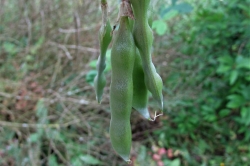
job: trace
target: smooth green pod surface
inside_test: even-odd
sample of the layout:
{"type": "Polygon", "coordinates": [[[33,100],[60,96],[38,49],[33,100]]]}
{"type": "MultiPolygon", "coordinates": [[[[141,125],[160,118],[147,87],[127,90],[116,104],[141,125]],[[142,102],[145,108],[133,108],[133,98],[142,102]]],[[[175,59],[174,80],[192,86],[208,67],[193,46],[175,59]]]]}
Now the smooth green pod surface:
{"type": "Polygon", "coordinates": [[[152,120],[150,116],[149,111],[147,107],[148,103],[148,91],[144,81],[144,73],[141,60],[140,54],[138,49],[136,49],[135,58],[134,68],[133,73],[133,108],[137,110],[143,117],[147,119],[152,120]]]}
{"type": "Polygon", "coordinates": [[[149,8],[147,13],[148,17],[148,23],[150,27],[151,28],[152,28],[153,20],[153,7],[151,6],[152,4],[152,2],[149,8]]]}
{"type": "MultiPolygon", "coordinates": [[[[136,47],[135,57],[135,61],[133,73],[133,108],[137,111],[145,118],[152,121],[149,111],[147,107],[148,103],[148,90],[145,84],[144,77],[144,73],[142,65],[142,62],[139,51],[136,47]]],[[[148,19],[149,25],[152,25],[152,10],[149,10],[148,13],[148,19]]],[[[134,20],[130,19],[129,20],[131,31],[133,31],[134,20]]]]}
{"type": "Polygon", "coordinates": [[[107,22],[103,23],[99,31],[100,52],[100,55],[99,55],[96,68],[97,68],[97,74],[95,78],[94,79],[94,85],[96,96],[98,103],[100,103],[102,98],[103,92],[103,90],[106,84],[106,79],[104,73],[104,69],[105,71],[106,64],[105,59],[106,61],[106,55],[107,49],[112,39],[111,33],[112,29],[110,24],[108,20],[107,22]]]}
{"type": "Polygon", "coordinates": [[[132,105],[133,95],[133,71],[135,56],[134,57],[135,47],[134,40],[129,26],[128,17],[120,17],[120,25],[117,34],[115,34],[115,38],[111,53],[111,63],[112,71],[110,91],[110,104],[111,112],[110,133],[111,143],[115,151],[126,161],[130,161],[131,137],[131,133],[130,118],[132,105]]]}
{"type": "Polygon", "coordinates": [[[153,39],[153,34],[151,29],[148,23],[148,18],[147,14],[150,1],[151,0],[130,0],[131,4],[132,4],[135,17],[135,20],[133,28],[133,32],[135,43],[137,47],[139,50],[141,56],[143,69],[145,74],[145,82],[148,89],[152,94],[154,99],[159,103],[161,109],[163,110],[163,98],[162,91],[163,85],[162,80],[158,73],[156,71],[154,64],[152,63],[151,52],[152,45],[153,39]]]}

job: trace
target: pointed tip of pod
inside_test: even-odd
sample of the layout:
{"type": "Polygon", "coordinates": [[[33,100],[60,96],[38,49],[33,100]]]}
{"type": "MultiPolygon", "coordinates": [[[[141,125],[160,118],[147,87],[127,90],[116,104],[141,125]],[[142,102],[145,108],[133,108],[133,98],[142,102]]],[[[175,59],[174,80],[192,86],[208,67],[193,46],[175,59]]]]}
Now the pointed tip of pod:
{"type": "Polygon", "coordinates": [[[138,111],[144,118],[152,121],[152,117],[151,119],[149,111],[147,107],[143,108],[137,109],[138,111]]]}
{"type": "Polygon", "coordinates": [[[130,165],[131,163],[132,165],[132,161],[129,159],[130,160],[125,160],[126,163],[130,165]]]}
{"type": "Polygon", "coordinates": [[[130,156],[121,156],[121,157],[126,163],[131,164],[133,162],[130,160],[130,156]]]}
{"type": "Polygon", "coordinates": [[[163,95],[161,95],[160,100],[158,100],[161,111],[163,111],[164,104],[163,101],[163,95]]]}
{"type": "Polygon", "coordinates": [[[102,98],[97,96],[96,95],[96,99],[99,105],[100,103],[101,105],[102,98]]]}
{"type": "Polygon", "coordinates": [[[163,101],[162,97],[161,99],[156,100],[157,104],[157,106],[162,112],[164,107],[163,101]]]}

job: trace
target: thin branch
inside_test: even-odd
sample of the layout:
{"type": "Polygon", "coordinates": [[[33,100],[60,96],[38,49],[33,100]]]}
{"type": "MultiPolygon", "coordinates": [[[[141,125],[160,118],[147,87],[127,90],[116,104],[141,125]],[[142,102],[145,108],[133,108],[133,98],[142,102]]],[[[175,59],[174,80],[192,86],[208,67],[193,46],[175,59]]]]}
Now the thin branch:
{"type": "Polygon", "coordinates": [[[73,33],[85,31],[91,30],[95,28],[96,27],[101,26],[98,24],[94,24],[96,25],[84,28],[72,29],[64,29],[60,28],[57,30],[61,33],[73,33]]]}
{"type": "Polygon", "coordinates": [[[50,87],[53,87],[57,77],[57,75],[61,69],[61,58],[62,60],[61,56],[56,56],[58,57],[57,61],[55,65],[54,71],[51,79],[50,87]]]}
{"type": "Polygon", "coordinates": [[[49,44],[52,45],[58,46],[59,48],[63,48],[61,47],[68,49],[66,48],[74,49],[78,49],[80,51],[96,53],[99,53],[99,50],[98,49],[86,47],[74,45],[64,45],[50,41],[49,40],[49,44]]]}
{"type": "MultiPolygon", "coordinates": [[[[80,25],[81,25],[79,16],[77,12],[76,13],[75,11],[74,16],[75,29],[79,29],[80,25]]],[[[77,30],[75,33],[75,42],[77,46],[79,46],[79,42],[80,34],[77,30]]],[[[78,49],[76,49],[75,52],[75,57],[78,58],[78,49]]]]}
{"type": "Polygon", "coordinates": [[[238,50],[238,54],[239,56],[242,52],[242,51],[247,43],[249,42],[247,41],[243,42],[242,42],[238,50]]]}
{"type": "Polygon", "coordinates": [[[61,124],[58,123],[54,124],[41,124],[25,123],[18,123],[14,122],[0,121],[0,126],[6,127],[17,128],[33,128],[37,129],[40,128],[44,129],[53,128],[57,129],[61,128],[65,128],[71,125],[79,123],[83,120],[79,119],[76,119],[76,120],[71,121],[61,124]]]}
{"type": "Polygon", "coordinates": [[[26,52],[28,52],[30,48],[28,47],[30,47],[30,43],[32,39],[32,24],[29,18],[28,19],[28,15],[25,19],[26,22],[28,27],[27,26],[28,34],[27,43],[26,52]]]}
{"type": "Polygon", "coordinates": [[[60,44],[52,42],[49,42],[50,45],[56,46],[64,51],[68,59],[72,60],[73,58],[66,47],[65,46],[65,45],[60,44]]]}
{"type": "Polygon", "coordinates": [[[50,144],[52,148],[57,155],[64,163],[65,164],[68,166],[69,165],[71,165],[69,163],[64,157],[58,149],[57,149],[55,144],[51,138],[50,140],[50,144]]]}
{"type": "Polygon", "coordinates": [[[98,49],[86,47],[73,45],[64,45],[68,48],[74,49],[78,49],[78,50],[86,52],[87,50],[87,52],[98,53],[100,52],[98,49]]]}
{"type": "MultiPolygon", "coordinates": [[[[90,102],[84,99],[69,98],[67,97],[61,96],[56,95],[56,98],[52,99],[53,98],[44,98],[42,99],[46,102],[54,103],[58,101],[69,102],[75,103],[83,105],[89,105],[90,102]]],[[[19,96],[8,94],[9,93],[0,92],[0,96],[2,96],[6,98],[14,98],[19,100],[22,99],[31,101],[35,101],[41,99],[41,97],[36,97],[27,95],[25,96],[19,96]]]]}

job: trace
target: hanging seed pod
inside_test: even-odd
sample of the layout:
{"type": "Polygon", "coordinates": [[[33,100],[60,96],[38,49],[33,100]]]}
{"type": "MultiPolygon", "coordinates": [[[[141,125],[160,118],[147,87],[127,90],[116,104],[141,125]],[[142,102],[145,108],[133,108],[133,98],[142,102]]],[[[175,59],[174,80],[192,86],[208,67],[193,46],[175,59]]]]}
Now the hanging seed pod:
{"type": "Polygon", "coordinates": [[[148,23],[148,18],[147,14],[149,6],[150,0],[130,0],[131,3],[134,11],[135,19],[134,25],[133,28],[133,34],[135,42],[136,45],[139,51],[141,56],[143,69],[145,74],[145,82],[148,89],[152,94],[154,99],[157,101],[161,109],[162,111],[163,109],[163,98],[162,91],[163,85],[162,80],[158,73],[156,71],[154,64],[152,63],[151,52],[152,45],[153,41],[153,34],[151,29],[148,23]]]}
{"type": "Polygon", "coordinates": [[[135,56],[134,57],[135,47],[134,40],[129,25],[128,16],[124,16],[120,18],[120,25],[117,34],[115,34],[115,38],[111,53],[111,63],[112,71],[110,91],[110,105],[111,111],[110,134],[111,142],[114,149],[124,160],[128,162],[130,161],[131,137],[131,133],[130,118],[132,105],[133,93],[133,71],[135,56]]]}
{"type": "Polygon", "coordinates": [[[101,103],[103,92],[103,90],[106,84],[106,79],[104,73],[104,71],[106,67],[106,53],[109,45],[112,39],[112,38],[111,34],[112,30],[110,23],[108,19],[107,12],[107,3],[103,2],[105,3],[102,3],[102,23],[101,27],[99,31],[99,37],[100,51],[100,55],[99,55],[96,68],[97,68],[97,74],[95,78],[94,79],[94,85],[96,96],[98,103],[101,103]]]}

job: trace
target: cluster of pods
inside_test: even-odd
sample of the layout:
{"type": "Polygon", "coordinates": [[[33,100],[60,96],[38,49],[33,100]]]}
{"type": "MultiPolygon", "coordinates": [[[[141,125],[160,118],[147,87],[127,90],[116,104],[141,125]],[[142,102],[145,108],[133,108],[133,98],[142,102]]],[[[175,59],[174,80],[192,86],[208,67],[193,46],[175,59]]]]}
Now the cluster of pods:
{"type": "Polygon", "coordinates": [[[112,147],[124,160],[128,162],[130,161],[131,140],[131,128],[130,119],[132,107],[136,110],[144,117],[150,120],[154,120],[156,116],[152,119],[147,107],[149,94],[150,92],[159,105],[160,110],[163,110],[163,98],[162,91],[163,85],[162,80],[156,70],[151,58],[151,52],[153,41],[153,34],[151,28],[152,23],[151,10],[149,9],[151,0],[123,0],[120,5],[120,11],[117,23],[118,23],[117,30],[111,27],[107,14],[107,1],[101,0],[102,8],[102,25],[99,32],[100,52],[100,56],[98,57],[97,66],[98,73],[94,80],[94,84],[97,101],[100,103],[102,99],[103,91],[106,84],[106,79],[104,74],[106,54],[109,45],[113,37],[113,43],[111,53],[111,68],[110,103],[111,114],[110,131],[109,129],[112,147]]]}

